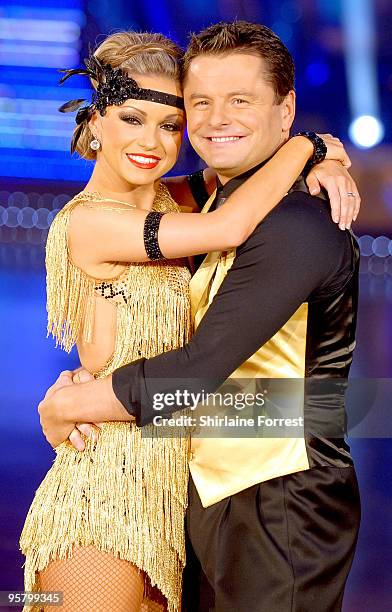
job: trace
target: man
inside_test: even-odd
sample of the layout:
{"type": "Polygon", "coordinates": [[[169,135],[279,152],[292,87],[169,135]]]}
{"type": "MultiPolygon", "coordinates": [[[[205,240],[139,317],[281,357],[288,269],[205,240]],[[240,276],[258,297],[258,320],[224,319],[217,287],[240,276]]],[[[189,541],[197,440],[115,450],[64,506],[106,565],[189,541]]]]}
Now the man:
{"type": "MultiPolygon", "coordinates": [[[[208,256],[192,280],[192,299],[197,330],[187,346],[147,360],[142,359],[116,370],[111,378],[73,386],[65,375],[40,406],[41,420],[49,441],[66,439],[76,422],[135,419],[140,427],[154,419],[153,394],[175,390],[171,381],[181,375],[181,388],[194,392],[211,383],[215,387],[230,376],[249,379],[300,378],[347,378],[355,342],[358,264],[358,249],[351,232],[341,232],[329,218],[328,204],[320,197],[311,197],[299,182],[237,251],[208,256]]],[[[341,397],[328,390],[320,400],[318,392],[309,393],[304,409],[305,429],[301,437],[230,440],[193,440],[187,524],[190,546],[191,584],[200,568],[200,592],[186,593],[185,608],[223,612],[267,611],[328,612],[341,610],[344,587],[353,558],[359,523],[359,496],[353,464],[342,430],[332,427],[330,436],[309,426],[327,414],[327,422],[342,417],[341,397]]],[[[195,149],[218,176],[218,191],[205,208],[218,206],[259,168],[287,138],[295,115],[294,70],[291,56],[280,40],[268,28],[244,22],[214,25],[192,39],[186,55],[184,93],[188,119],[188,134],[195,149]]],[[[356,195],[343,190],[340,195],[344,201],[356,195]]],[[[167,415],[179,408],[166,405],[163,413],[167,415]]]]}

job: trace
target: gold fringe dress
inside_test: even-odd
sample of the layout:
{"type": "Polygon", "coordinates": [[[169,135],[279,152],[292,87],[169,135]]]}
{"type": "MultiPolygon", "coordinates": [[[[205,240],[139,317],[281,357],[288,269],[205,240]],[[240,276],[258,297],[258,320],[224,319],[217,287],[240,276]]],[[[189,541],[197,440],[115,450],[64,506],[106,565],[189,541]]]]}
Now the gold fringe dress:
{"type": "MultiPolygon", "coordinates": [[[[156,585],[167,599],[169,612],[180,610],[182,573],[185,564],[184,519],[187,503],[189,440],[185,432],[173,431],[171,437],[161,438],[159,428],[151,425],[141,429],[129,422],[109,422],[104,424],[95,444],[89,439],[83,452],[79,452],[67,441],[57,447],[54,463],[36,492],[21,535],[20,545],[25,558],[25,591],[40,591],[38,572],[43,570],[51,560],[71,557],[73,546],[93,546],[129,561],[145,572],[152,586],[156,585]]],[[[69,257],[67,239],[70,214],[76,206],[106,204],[99,194],[81,192],[58,213],[51,226],[46,247],[48,329],[65,351],[70,351],[82,332],[85,341],[91,341],[93,329],[95,294],[111,299],[115,296],[117,322],[115,346],[111,360],[94,377],[104,377],[119,367],[141,357],[149,357],[181,346],[189,340],[191,330],[189,292],[190,273],[184,260],[164,260],[129,264],[119,278],[106,281],[91,278],[72,263],[69,257]]],[[[157,211],[173,212],[181,210],[161,184],[152,208],[157,211]]],[[[40,607],[26,606],[26,610],[40,610],[40,607]]]]}

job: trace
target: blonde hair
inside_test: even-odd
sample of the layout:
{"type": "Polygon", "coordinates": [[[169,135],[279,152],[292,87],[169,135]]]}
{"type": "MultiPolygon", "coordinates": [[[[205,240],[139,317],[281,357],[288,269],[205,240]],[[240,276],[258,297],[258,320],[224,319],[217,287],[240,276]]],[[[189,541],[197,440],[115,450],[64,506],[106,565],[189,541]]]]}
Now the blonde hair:
{"type": "MultiPolygon", "coordinates": [[[[161,34],[129,32],[118,32],[107,37],[95,50],[94,55],[104,64],[109,64],[114,68],[120,68],[126,71],[131,75],[142,74],[165,75],[179,82],[181,70],[180,66],[183,54],[182,50],[172,41],[161,34]]],[[[96,152],[90,148],[90,143],[93,138],[87,121],[83,127],[75,149],[83,159],[96,160],[96,152]]],[[[95,89],[98,83],[92,82],[95,89]]]]}

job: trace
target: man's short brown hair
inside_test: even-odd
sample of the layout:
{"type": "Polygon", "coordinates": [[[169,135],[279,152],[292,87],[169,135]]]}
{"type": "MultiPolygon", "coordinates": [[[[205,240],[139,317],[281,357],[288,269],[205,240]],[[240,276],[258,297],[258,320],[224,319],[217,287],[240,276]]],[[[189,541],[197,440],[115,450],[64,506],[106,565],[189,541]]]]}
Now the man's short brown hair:
{"type": "Polygon", "coordinates": [[[275,90],[276,103],[280,104],[290,91],[294,89],[295,69],[292,56],[284,44],[276,34],[266,26],[245,21],[238,21],[231,23],[221,22],[207,28],[198,34],[193,34],[184,57],[183,68],[183,75],[185,79],[191,63],[195,58],[204,55],[227,55],[233,53],[243,53],[261,57],[267,69],[266,76],[275,90]]]}

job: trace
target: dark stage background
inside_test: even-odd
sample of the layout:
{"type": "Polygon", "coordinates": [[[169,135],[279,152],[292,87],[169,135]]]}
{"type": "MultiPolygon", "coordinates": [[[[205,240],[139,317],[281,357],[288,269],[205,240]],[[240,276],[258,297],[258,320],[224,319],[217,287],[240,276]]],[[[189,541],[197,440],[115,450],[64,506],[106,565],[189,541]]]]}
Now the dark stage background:
{"type": "MultiPolygon", "coordinates": [[[[392,157],[391,153],[392,95],[392,8],[390,0],[195,0],[185,3],[174,0],[150,0],[127,2],[116,0],[24,0],[0,2],[0,238],[1,404],[0,445],[2,473],[0,499],[0,537],[1,557],[0,590],[22,589],[22,558],[18,552],[18,537],[33,494],[55,455],[41,434],[36,408],[39,401],[60,370],[78,365],[76,355],[66,356],[45,338],[45,282],[43,264],[43,247],[48,227],[56,211],[81,187],[91,171],[91,163],[69,158],[69,143],[74,119],[56,112],[63,101],[89,96],[86,80],[79,78],[59,89],[57,69],[80,65],[90,43],[115,30],[128,29],[161,31],[185,46],[188,33],[218,21],[239,18],[265,23],[280,35],[293,54],[297,65],[298,114],[295,127],[333,133],[346,143],[353,160],[352,171],[363,195],[363,208],[355,229],[360,241],[362,256],[360,310],[358,328],[358,343],[352,375],[358,378],[389,378],[392,371],[392,157]]],[[[344,612],[385,612],[392,609],[391,576],[392,558],[391,439],[351,439],[362,494],[363,516],[359,544],[344,603],[344,612]]],[[[176,172],[180,174],[201,166],[186,140],[176,172]]]]}

